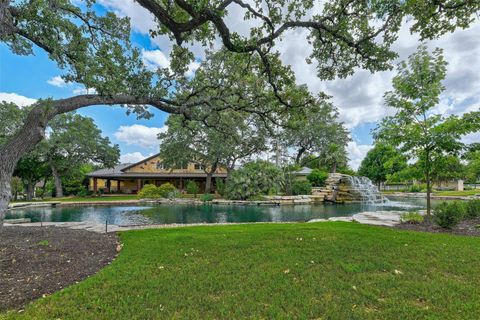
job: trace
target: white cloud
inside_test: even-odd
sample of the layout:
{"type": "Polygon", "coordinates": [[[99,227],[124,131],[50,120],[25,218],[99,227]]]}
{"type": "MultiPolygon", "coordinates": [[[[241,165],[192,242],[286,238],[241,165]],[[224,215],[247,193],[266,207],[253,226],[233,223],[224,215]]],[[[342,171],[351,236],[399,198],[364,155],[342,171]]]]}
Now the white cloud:
{"type": "Polygon", "coordinates": [[[347,151],[349,155],[350,160],[349,161],[349,165],[355,170],[357,170],[368,151],[374,146],[370,145],[360,145],[356,143],[358,142],[352,141],[348,143],[347,147],[347,151]]]}
{"type": "MultiPolygon", "coordinates": [[[[154,70],[158,68],[170,68],[170,57],[165,54],[162,50],[148,50],[142,49],[142,60],[145,66],[151,70],[154,70]]],[[[186,74],[187,77],[193,77],[196,71],[200,66],[200,62],[196,61],[192,61],[188,66],[186,74]]]]}
{"type": "Polygon", "coordinates": [[[146,50],[142,49],[142,59],[145,66],[151,69],[155,69],[159,67],[162,68],[170,68],[170,62],[169,57],[168,57],[160,50],[146,50]]]}
{"type": "Polygon", "coordinates": [[[53,86],[59,87],[61,88],[66,86],[67,84],[64,79],[60,76],[55,76],[48,80],[47,79],[47,83],[53,86]]]}
{"type": "Polygon", "coordinates": [[[36,102],[37,100],[13,93],[0,92],[0,101],[10,102],[15,104],[20,107],[22,107],[30,105],[36,102]]]}
{"type": "Polygon", "coordinates": [[[165,132],[168,128],[165,126],[160,128],[156,127],[148,127],[143,125],[136,124],[129,126],[120,126],[118,130],[113,135],[120,141],[124,142],[128,145],[137,145],[146,148],[153,148],[159,146],[159,141],[157,135],[161,132],[165,132]]]}
{"type": "Polygon", "coordinates": [[[91,88],[78,87],[72,90],[73,94],[78,95],[89,94],[93,94],[97,93],[96,89],[92,88],[91,88]]]}
{"type": "Polygon", "coordinates": [[[120,157],[120,163],[135,163],[140,161],[154,154],[151,153],[146,156],[139,152],[131,152],[133,153],[122,154],[120,157]]]}

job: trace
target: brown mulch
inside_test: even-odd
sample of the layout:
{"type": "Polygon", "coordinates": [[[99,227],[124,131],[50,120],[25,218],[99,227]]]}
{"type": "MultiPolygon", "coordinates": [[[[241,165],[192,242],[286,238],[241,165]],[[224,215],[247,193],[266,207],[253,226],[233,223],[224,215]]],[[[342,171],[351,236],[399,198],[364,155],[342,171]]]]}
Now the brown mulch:
{"type": "Polygon", "coordinates": [[[429,232],[436,233],[445,233],[458,235],[475,236],[480,236],[480,218],[466,220],[462,221],[456,226],[451,229],[446,229],[441,227],[437,225],[433,219],[426,217],[422,223],[416,224],[403,223],[395,226],[394,228],[406,230],[419,231],[429,232]]]}
{"type": "Polygon", "coordinates": [[[84,279],[93,274],[112,261],[117,255],[118,237],[114,234],[103,235],[83,230],[76,230],[54,227],[4,227],[0,234],[0,311],[11,309],[20,309],[28,302],[59,290],[84,279]]]}

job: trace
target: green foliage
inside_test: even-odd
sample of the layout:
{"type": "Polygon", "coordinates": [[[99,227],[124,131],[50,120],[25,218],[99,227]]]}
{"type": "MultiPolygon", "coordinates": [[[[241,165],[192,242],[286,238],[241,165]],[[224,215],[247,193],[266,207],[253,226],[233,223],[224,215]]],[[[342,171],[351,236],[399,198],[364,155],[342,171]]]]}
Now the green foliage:
{"type": "Polygon", "coordinates": [[[407,167],[407,158],[392,146],[379,142],[375,144],[374,148],[370,150],[362,161],[358,171],[359,175],[367,177],[375,183],[385,182],[389,176],[401,171],[407,167]]]}
{"type": "Polygon", "coordinates": [[[37,243],[39,246],[47,246],[49,245],[49,241],[47,240],[42,240],[37,243]]]}
{"type": "Polygon", "coordinates": [[[241,168],[232,172],[227,179],[225,189],[225,196],[230,199],[245,200],[256,195],[264,195],[277,194],[282,188],[284,181],[284,177],[282,171],[273,164],[267,161],[257,160],[259,161],[250,162],[246,164],[241,168]]]}
{"type": "Polygon", "coordinates": [[[440,226],[444,228],[449,228],[449,229],[454,227],[464,218],[466,213],[465,208],[465,204],[459,201],[452,201],[448,202],[444,202],[437,206],[434,211],[434,215],[436,223],[440,226]]]}
{"type": "Polygon", "coordinates": [[[299,165],[302,164],[308,165],[309,161],[320,162],[319,166],[327,166],[329,170],[333,165],[338,166],[347,162],[345,146],[350,140],[347,130],[342,123],[338,121],[338,110],[331,102],[329,97],[325,95],[319,95],[319,97],[310,99],[310,103],[309,108],[297,110],[290,115],[288,119],[287,125],[282,133],[280,138],[285,149],[294,149],[295,153],[295,164],[299,165]],[[308,157],[315,154],[313,158],[308,157]]]}
{"type": "Polygon", "coordinates": [[[224,196],[225,192],[225,180],[222,178],[216,178],[215,184],[216,186],[216,190],[219,195],[224,196]]]}
{"type": "Polygon", "coordinates": [[[292,194],[295,195],[310,195],[312,190],[312,184],[309,182],[311,181],[303,180],[297,180],[293,182],[292,187],[292,194]]]}
{"type": "Polygon", "coordinates": [[[197,183],[195,181],[191,180],[188,180],[186,184],[186,189],[187,193],[192,194],[193,194],[195,198],[196,198],[199,191],[199,187],[197,183]]]}
{"type": "Polygon", "coordinates": [[[416,193],[421,192],[422,189],[420,185],[416,184],[414,184],[409,187],[408,192],[411,192],[416,193]]]}
{"type": "Polygon", "coordinates": [[[4,143],[16,133],[23,123],[24,119],[26,113],[24,109],[19,108],[16,104],[3,101],[0,101],[0,147],[4,143]]]}
{"type": "Polygon", "coordinates": [[[200,198],[201,201],[205,202],[209,202],[213,200],[214,198],[215,197],[211,194],[202,194],[200,198]]]}
{"type": "Polygon", "coordinates": [[[170,183],[165,183],[160,186],[156,186],[152,184],[147,184],[142,188],[138,194],[138,198],[143,199],[148,199],[171,198],[178,198],[180,195],[179,191],[170,183]]]}
{"type": "Polygon", "coordinates": [[[311,173],[307,176],[308,181],[310,181],[311,185],[315,187],[323,187],[325,184],[325,182],[328,177],[328,172],[323,171],[319,169],[313,169],[311,173]]]}
{"type": "Polygon", "coordinates": [[[411,211],[406,213],[401,216],[401,222],[403,223],[414,224],[418,224],[424,221],[424,217],[416,211],[411,211]]]}
{"type": "Polygon", "coordinates": [[[14,200],[17,200],[18,196],[19,193],[23,192],[24,188],[23,182],[22,182],[21,178],[15,176],[13,177],[12,177],[10,185],[11,189],[11,192],[14,198],[14,200]]]}
{"type": "Polygon", "coordinates": [[[465,217],[468,218],[479,218],[480,216],[480,199],[473,199],[475,200],[470,200],[466,202],[465,203],[465,217]]]}
{"type": "Polygon", "coordinates": [[[162,197],[160,193],[158,188],[155,185],[151,184],[145,184],[142,189],[138,192],[138,198],[143,199],[155,199],[160,198],[162,197]]]}
{"type": "Polygon", "coordinates": [[[158,193],[162,198],[168,198],[170,194],[174,193],[174,192],[178,191],[173,184],[169,183],[165,183],[157,187],[158,193]]]}
{"type": "MultiPolygon", "coordinates": [[[[444,59],[442,49],[435,49],[432,54],[428,50],[426,45],[421,45],[416,53],[410,56],[407,62],[401,62],[398,67],[398,74],[392,79],[393,89],[385,94],[385,104],[390,107],[396,109],[396,114],[385,118],[375,132],[376,139],[385,143],[401,146],[400,150],[411,159],[419,159],[422,163],[422,171],[429,190],[435,166],[435,160],[446,155],[454,155],[464,148],[464,144],[460,141],[463,135],[477,131],[480,126],[480,111],[474,111],[459,117],[455,115],[445,116],[431,111],[439,102],[439,96],[445,89],[441,81],[445,80],[447,63],[444,59]]],[[[430,198],[427,200],[427,212],[430,212],[430,198]]]]}

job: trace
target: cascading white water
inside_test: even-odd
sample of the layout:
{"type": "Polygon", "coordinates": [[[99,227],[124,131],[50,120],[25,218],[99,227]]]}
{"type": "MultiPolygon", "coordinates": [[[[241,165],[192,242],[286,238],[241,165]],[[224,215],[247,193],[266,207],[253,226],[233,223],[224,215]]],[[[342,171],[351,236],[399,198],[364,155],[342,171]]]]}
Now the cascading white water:
{"type": "Polygon", "coordinates": [[[349,176],[348,178],[351,190],[352,191],[360,195],[362,203],[373,204],[382,204],[388,202],[388,199],[383,196],[369,178],[365,177],[349,176]]]}

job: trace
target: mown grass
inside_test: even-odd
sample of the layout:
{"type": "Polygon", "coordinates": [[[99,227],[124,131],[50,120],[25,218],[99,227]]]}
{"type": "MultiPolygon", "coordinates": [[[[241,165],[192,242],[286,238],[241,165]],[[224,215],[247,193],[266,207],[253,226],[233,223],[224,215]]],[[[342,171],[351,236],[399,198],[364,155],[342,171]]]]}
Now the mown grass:
{"type": "Polygon", "coordinates": [[[470,196],[478,194],[480,194],[480,189],[476,189],[472,190],[456,191],[437,191],[433,193],[434,195],[439,196],[470,196]]]}
{"type": "Polygon", "coordinates": [[[439,234],[418,233],[340,222],[308,224],[267,224],[159,229],[125,232],[120,235],[125,247],[120,255],[112,264],[89,279],[55,294],[32,303],[21,313],[13,312],[3,315],[7,319],[227,319],[250,318],[284,319],[478,319],[478,304],[480,300],[480,239],[439,234]]]}

